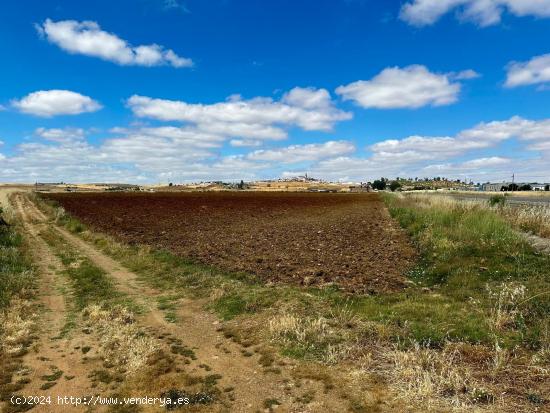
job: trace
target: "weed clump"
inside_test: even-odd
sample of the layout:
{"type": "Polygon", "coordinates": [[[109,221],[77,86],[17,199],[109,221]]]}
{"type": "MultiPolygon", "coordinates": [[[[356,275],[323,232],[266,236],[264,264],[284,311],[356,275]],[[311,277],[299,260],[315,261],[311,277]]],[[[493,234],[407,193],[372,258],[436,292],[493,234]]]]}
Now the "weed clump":
{"type": "Polygon", "coordinates": [[[477,386],[471,370],[463,363],[460,352],[450,344],[446,345],[442,350],[432,349],[413,341],[411,348],[405,350],[395,349],[388,353],[389,359],[393,366],[390,374],[392,381],[399,390],[400,397],[411,401],[433,406],[439,402],[449,402],[452,406],[461,407],[495,399],[488,392],[477,386]]]}
{"type": "Polygon", "coordinates": [[[105,361],[116,366],[124,367],[127,372],[134,372],[147,364],[147,360],[160,348],[156,340],[146,335],[142,330],[135,322],[135,317],[127,308],[120,306],[116,306],[110,309],[105,309],[97,305],[93,305],[88,307],[83,311],[83,315],[89,326],[93,330],[97,333],[99,340],[98,352],[105,361]]]}

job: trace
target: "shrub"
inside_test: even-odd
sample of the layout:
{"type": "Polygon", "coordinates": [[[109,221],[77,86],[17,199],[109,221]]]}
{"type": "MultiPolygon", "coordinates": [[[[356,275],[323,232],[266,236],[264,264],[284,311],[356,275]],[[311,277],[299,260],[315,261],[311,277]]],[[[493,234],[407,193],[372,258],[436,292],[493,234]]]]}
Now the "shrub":
{"type": "Polygon", "coordinates": [[[375,180],[372,184],[373,189],[380,190],[385,190],[386,188],[386,181],[383,179],[379,179],[381,180],[375,180]]]}
{"type": "Polygon", "coordinates": [[[498,206],[504,206],[506,202],[506,200],[505,196],[501,195],[494,195],[489,198],[488,202],[491,207],[498,206]]]}
{"type": "Polygon", "coordinates": [[[399,189],[401,188],[401,184],[397,181],[392,181],[389,187],[392,192],[394,192],[399,189]]]}

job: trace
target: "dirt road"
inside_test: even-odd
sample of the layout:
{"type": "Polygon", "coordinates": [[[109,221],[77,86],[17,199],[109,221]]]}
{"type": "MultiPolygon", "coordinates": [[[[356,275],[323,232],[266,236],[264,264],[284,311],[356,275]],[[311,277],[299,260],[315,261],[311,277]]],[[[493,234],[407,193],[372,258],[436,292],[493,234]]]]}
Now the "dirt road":
{"type": "MultiPolygon", "coordinates": [[[[89,393],[91,384],[87,374],[91,366],[83,364],[81,354],[77,349],[81,348],[90,339],[81,333],[76,333],[69,336],[62,333],[67,322],[68,312],[67,295],[60,292],[68,289],[67,283],[62,274],[64,266],[41,237],[41,232],[44,226],[48,225],[43,219],[37,219],[33,211],[28,211],[23,202],[23,196],[16,196],[14,200],[14,206],[21,219],[28,243],[40,277],[38,285],[38,297],[41,313],[36,334],[38,338],[35,342],[32,349],[24,358],[23,363],[30,371],[30,375],[21,376],[17,379],[31,379],[25,389],[25,395],[48,396],[71,395],[82,397],[89,393]]],[[[52,411],[50,406],[44,405],[38,405],[32,410],[39,412],[48,412],[52,411]]],[[[79,411],[83,410],[65,406],[64,411],[79,411]]],[[[23,374],[28,371],[24,369],[23,374]]]]}
{"type": "MultiPolygon", "coordinates": [[[[75,235],[56,225],[22,193],[12,197],[23,224],[25,234],[33,248],[33,254],[41,276],[39,297],[44,309],[41,315],[39,339],[35,350],[25,358],[25,363],[32,371],[25,394],[49,394],[75,396],[98,393],[98,388],[93,388],[89,372],[101,365],[102,360],[91,351],[89,356],[84,357],[80,349],[97,346],[90,342],[91,336],[81,332],[79,324],[65,336],[61,333],[68,317],[67,307],[71,305],[70,286],[61,274],[64,268],[55,251],[42,238],[46,231],[54,231],[69,248],[88,259],[116,282],[116,288],[144,310],[137,321],[151,337],[157,337],[162,347],[174,354],[174,342],[181,348],[191,349],[192,358],[173,355],[171,371],[185,373],[185,377],[202,376],[214,377],[218,389],[224,389],[212,404],[203,407],[194,405],[195,411],[217,411],[248,412],[277,410],[284,412],[310,412],[345,411],[346,403],[333,391],[327,390],[321,381],[313,379],[297,380],[293,374],[296,366],[293,361],[276,358],[276,369],[267,372],[260,363],[261,353],[257,348],[246,348],[223,335],[216,317],[203,309],[200,300],[183,299],[176,303],[177,323],[166,321],[164,312],[158,309],[157,299],[162,293],[141,283],[136,274],[128,270],[93,246],[75,235]],[[56,383],[51,389],[43,389],[45,382],[56,383]],[[305,401],[303,394],[315,394],[305,401]]],[[[158,377],[153,389],[139,389],[146,393],[132,395],[159,397],[159,392],[169,390],[176,384],[185,391],[185,379],[178,384],[176,375],[169,378],[158,377]]],[[[131,392],[140,386],[130,374],[120,388],[131,392]]],[[[141,411],[161,411],[160,407],[147,406],[141,411]]],[[[99,388],[107,393],[112,388],[104,386],[99,388]]],[[[34,411],[71,411],[67,410],[46,410],[38,408],[34,411]]],[[[74,411],[86,411],[82,407],[74,411]]]]}

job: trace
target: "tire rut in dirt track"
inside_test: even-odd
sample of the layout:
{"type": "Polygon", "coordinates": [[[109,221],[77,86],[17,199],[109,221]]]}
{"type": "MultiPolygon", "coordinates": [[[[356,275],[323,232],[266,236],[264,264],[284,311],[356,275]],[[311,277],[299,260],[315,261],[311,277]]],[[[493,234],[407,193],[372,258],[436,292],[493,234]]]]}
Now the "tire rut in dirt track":
{"type": "MultiPolygon", "coordinates": [[[[39,328],[37,333],[38,339],[23,360],[24,366],[30,369],[30,373],[26,378],[30,379],[30,383],[26,385],[22,393],[27,396],[52,395],[53,399],[58,396],[71,396],[80,397],[89,395],[91,383],[87,376],[90,366],[86,366],[82,363],[81,354],[75,348],[81,348],[88,339],[84,334],[76,332],[64,338],[61,334],[67,320],[67,310],[65,296],[59,291],[66,291],[66,285],[59,274],[64,269],[63,265],[40,235],[42,223],[36,223],[35,215],[31,213],[25,208],[20,195],[15,195],[14,199],[15,209],[21,218],[25,235],[31,248],[31,254],[34,261],[37,265],[37,271],[40,277],[38,284],[38,299],[41,306],[41,315],[37,322],[39,328]],[[56,380],[52,380],[56,372],[64,372],[56,380]],[[50,385],[55,382],[55,386],[44,390],[43,385],[50,385]],[[43,378],[49,375],[49,379],[43,378]]],[[[55,411],[51,406],[43,405],[34,407],[33,412],[50,412],[55,411]]],[[[62,411],[73,412],[81,412],[82,408],[64,406],[62,411]]]]}
{"type": "MultiPolygon", "coordinates": [[[[172,337],[180,339],[195,352],[197,359],[193,364],[197,373],[201,371],[196,365],[200,363],[207,364],[212,369],[212,373],[219,373],[222,377],[219,381],[220,387],[234,387],[234,400],[231,406],[231,412],[252,412],[265,409],[264,402],[274,398],[283,404],[277,410],[283,412],[310,412],[343,411],[344,402],[334,394],[324,392],[322,383],[309,380],[300,387],[300,394],[312,389],[317,394],[316,401],[305,407],[294,402],[298,394],[287,384],[293,382],[292,375],[293,363],[286,360],[286,365],[281,368],[281,374],[265,373],[258,361],[259,355],[245,356],[240,345],[224,337],[218,328],[219,322],[215,316],[205,311],[199,301],[187,299],[180,301],[177,313],[178,323],[171,323],[165,320],[164,313],[156,307],[156,297],[161,293],[141,284],[136,274],[128,270],[87,242],[54,224],[48,224],[53,226],[66,241],[108,274],[116,281],[119,290],[129,295],[139,305],[147,309],[139,322],[158,333],[170,333],[172,337]]],[[[47,218],[29,199],[25,199],[26,205],[33,218],[46,223],[47,218]]]]}

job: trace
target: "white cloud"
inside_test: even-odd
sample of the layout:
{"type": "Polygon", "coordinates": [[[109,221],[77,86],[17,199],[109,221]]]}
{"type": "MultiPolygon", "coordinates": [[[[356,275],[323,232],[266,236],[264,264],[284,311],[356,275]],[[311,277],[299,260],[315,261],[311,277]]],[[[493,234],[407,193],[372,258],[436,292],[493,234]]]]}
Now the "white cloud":
{"type": "Polygon", "coordinates": [[[550,118],[537,121],[524,119],[520,117],[513,117],[507,120],[481,123],[472,128],[463,130],[453,136],[435,137],[413,136],[402,139],[394,139],[382,141],[369,146],[372,153],[369,157],[339,156],[321,160],[308,170],[314,175],[340,181],[365,181],[381,177],[410,176],[414,177],[443,176],[473,179],[481,181],[507,179],[513,169],[524,180],[550,180],[550,118]],[[485,149],[496,148],[503,142],[515,138],[527,145],[515,151],[516,159],[500,155],[488,156],[456,161],[470,153],[485,149]],[[546,172],[547,178],[541,178],[546,172]]]}
{"type": "Polygon", "coordinates": [[[234,147],[257,147],[262,145],[262,141],[257,140],[237,139],[233,139],[231,140],[230,141],[230,145],[234,147]]]}
{"type": "Polygon", "coordinates": [[[471,69],[466,70],[456,73],[451,73],[450,76],[452,79],[459,80],[466,80],[475,79],[481,77],[481,75],[475,71],[471,69]]]}
{"type": "Polygon", "coordinates": [[[259,97],[244,101],[239,95],[233,95],[224,102],[209,104],[197,104],[180,101],[166,100],[134,95],[128,99],[127,104],[136,116],[166,121],[179,121],[193,124],[199,130],[209,133],[256,140],[261,139],[283,139],[287,137],[287,132],[283,127],[297,126],[305,130],[313,130],[330,131],[336,122],[351,119],[352,115],[336,108],[327,91],[323,89],[301,88],[294,88],[282,97],[281,101],[275,101],[271,98],[259,97]]]}
{"type": "Polygon", "coordinates": [[[482,168],[490,166],[509,164],[511,160],[507,158],[496,156],[491,157],[481,158],[467,161],[460,164],[460,169],[475,169],[482,168]]]}
{"type": "Polygon", "coordinates": [[[330,94],[326,89],[304,88],[295,87],[283,96],[282,101],[290,106],[299,107],[307,109],[323,109],[330,108],[332,104],[330,94]]]}
{"type": "Polygon", "coordinates": [[[86,132],[81,128],[37,128],[34,133],[35,135],[52,142],[64,143],[76,141],[84,139],[86,132]]]}
{"type": "Polygon", "coordinates": [[[460,83],[453,83],[449,74],[439,74],[430,72],[425,66],[413,65],[403,68],[396,67],[387,68],[370,80],[360,80],[347,85],[338,87],[335,91],[345,100],[351,100],[365,108],[393,109],[398,108],[417,108],[430,105],[435,106],[448,105],[457,101],[461,87],[460,83]]]}
{"type": "MultiPolygon", "coordinates": [[[[416,136],[379,142],[370,147],[371,154],[364,157],[357,155],[354,145],[348,141],[332,141],[250,151],[238,155],[224,156],[222,150],[228,140],[228,136],[204,133],[194,126],[167,126],[153,127],[138,125],[127,128],[113,128],[113,134],[93,146],[86,137],[93,132],[74,128],[40,128],[35,131],[36,141],[25,142],[14,148],[14,155],[4,156],[0,165],[0,181],[19,182],[48,181],[97,182],[170,182],[253,179],[292,174],[286,167],[294,165],[316,177],[344,181],[367,181],[383,176],[443,176],[469,178],[481,181],[504,179],[514,171],[524,180],[535,180],[546,172],[550,180],[550,119],[534,120],[514,117],[507,120],[482,123],[451,136],[434,137],[416,136]],[[520,147],[514,150],[514,159],[498,152],[499,144],[514,137],[520,147]]],[[[252,144],[246,139],[239,140],[252,144]]]]}
{"type": "Polygon", "coordinates": [[[535,140],[545,140],[550,139],[550,119],[545,119],[537,121],[528,120],[518,116],[515,116],[505,121],[496,121],[485,123],[481,123],[474,128],[468,129],[459,133],[458,138],[462,140],[483,141],[490,145],[493,143],[516,137],[522,140],[532,141],[535,140]]]}
{"type": "Polygon", "coordinates": [[[54,22],[48,18],[42,25],[37,25],[37,30],[51,42],[69,53],[85,55],[95,57],[122,65],[156,66],[169,65],[177,68],[193,66],[193,60],[179,56],[173,51],[156,44],[133,46],[116,35],[102,30],[97,22],[89,21],[80,22],[72,20],[54,22]]]}
{"type": "Polygon", "coordinates": [[[369,147],[373,153],[372,159],[376,161],[397,161],[402,164],[409,163],[415,163],[426,160],[441,160],[460,155],[473,150],[493,147],[501,142],[515,137],[521,140],[527,141],[550,140],[550,119],[538,121],[527,120],[517,116],[505,121],[497,121],[479,124],[472,128],[461,131],[455,137],[433,137],[413,136],[398,140],[392,139],[379,142],[369,147]]]}
{"type": "Polygon", "coordinates": [[[98,102],[87,96],[68,90],[47,90],[41,91],[33,92],[19,100],[12,101],[12,105],[20,111],[26,113],[43,117],[50,117],[58,115],[74,115],[89,112],[95,112],[102,108],[98,102]]]}
{"type": "Polygon", "coordinates": [[[434,174],[452,174],[461,173],[459,174],[467,173],[472,171],[476,172],[488,168],[512,164],[512,160],[509,158],[495,156],[493,157],[478,158],[459,163],[452,163],[428,165],[421,170],[424,172],[434,174]]]}
{"type": "Polygon", "coordinates": [[[511,62],[507,67],[507,77],[505,86],[510,88],[519,86],[550,83],[550,54],[544,54],[546,55],[537,56],[526,62],[511,62]]]}
{"type": "Polygon", "coordinates": [[[528,145],[527,148],[528,149],[533,151],[537,151],[546,152],[550,154],[550,140],[546,140],[544,141],[536,142],[536,143],[528,145]]]}
{"type": "Polygon", "coordinates": [[[321,159],[339,156],[353,152],[355,148],[351,142],[345,141],[330,141],[320,144],[293,145],[283,148],[267,150],[257,150],[247,155],[247,159],[252,160],[273,162],[284,163],[284,164],[311,161],[316,161],[321,159]]]}
{"type": "Polygon", "coordinates": [[[443,16],[453,10],[459,10],[459,17],[463,20],[473,21],[483,27],[498,24],[505,10],[516,16],[532,16],[541,18],[550,17],[550,0],[412,0],[402,6],[400,14],[400,18],[410,24],[417,26],[424,26],[433,24],[443,16]]]}
{"type": "Polygon", "coordinates": [[[200,148],[216,148],[221,147],[227,136],[209,133],[190,127],[160,126],[162,127],[144,127],[122,131],[127,138],[140,137],[146,136],[147,137],[169,139],[180,145],[187,145],[200,148]]]}

